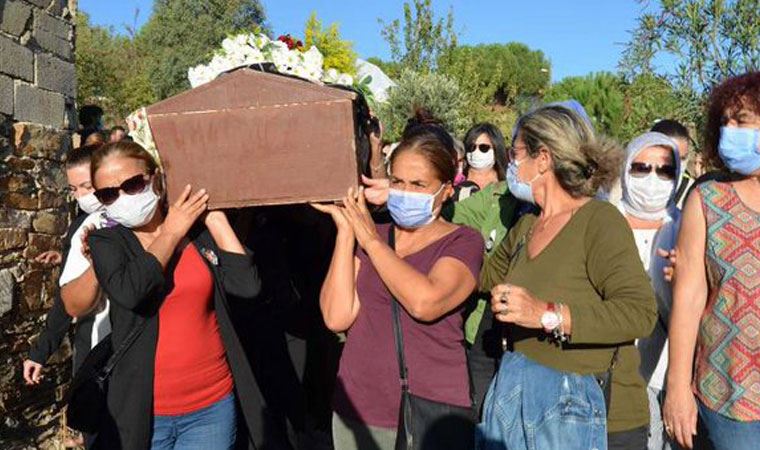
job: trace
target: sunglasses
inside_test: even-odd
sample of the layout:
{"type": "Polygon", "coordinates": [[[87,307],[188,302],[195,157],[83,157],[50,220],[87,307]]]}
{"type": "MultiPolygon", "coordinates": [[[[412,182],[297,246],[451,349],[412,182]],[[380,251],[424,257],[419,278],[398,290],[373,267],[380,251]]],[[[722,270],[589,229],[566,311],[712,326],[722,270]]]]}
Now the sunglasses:
{"type": "Polygon", "coordinates": [[[660,179],[667,180],[674,180],[676,175],[676,167],[673,165],[667,164],[659,166],[653,166],[652,164],[637,162],[631,163],[629,171],[632,176],[642,178],[647,176],[654,170],[656,174],[660,179]]]}
{"type": "Polygon", "coordinates": [[[476,150],[478,150],[483,153],[486,153],[492,149],[492,146],[488,144],[472,144],[468,150],[469,152],[473,152],[476,150]]]}
{"type": "Polygon", "coordinates": [[[143,192],[153,176],[149,175],[143,174],[138,174],[124,181],[117,187],[109,187],[95,190],[94,193],[95,197],[104,205],[111,205],[118,199],[122,191],[128,195],[134,195],[143,192]]]}

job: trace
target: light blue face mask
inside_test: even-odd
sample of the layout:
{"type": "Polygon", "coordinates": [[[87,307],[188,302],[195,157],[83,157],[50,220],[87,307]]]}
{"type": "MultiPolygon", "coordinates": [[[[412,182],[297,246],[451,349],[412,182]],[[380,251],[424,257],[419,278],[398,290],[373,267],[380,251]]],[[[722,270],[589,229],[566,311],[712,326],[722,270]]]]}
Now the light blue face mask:
{"type": "Polygon", "coordinates": [[[524,182],[519,179],[518,172],[520,161],[512,160],[508,166],[506,174],[506,179],[509,191],[513,196],[520,200],[533,204],[535,204],[531,186],[532,182],[540,176],[538,173],[530,182],[524,182]]]}
{"type": "Polygon", "coordinates": [[[725,127],[720,128],[720,138],[718,148],[721,159],[730,170],[743,175],[749,175],[760,169],[760,130],[751,128],[725,127]]]}
{"type": "Polygon", "coordinates": [[[402,191],[403,190],[390,189],[387,205],[394,223],[400,227],[412,229],[424,226],[432,222],[435,218],[433,211],[436,196],[444,189],[444,183],[439,190],[432,194],[402,191]]]}

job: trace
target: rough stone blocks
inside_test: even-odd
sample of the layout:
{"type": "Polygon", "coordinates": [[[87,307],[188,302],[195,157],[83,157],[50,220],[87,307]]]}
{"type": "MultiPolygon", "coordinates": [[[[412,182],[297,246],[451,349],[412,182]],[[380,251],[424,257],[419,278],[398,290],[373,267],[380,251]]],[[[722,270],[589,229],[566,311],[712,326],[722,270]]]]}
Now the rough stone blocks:
{"type": "Polygon", "coordinates": [[[4,75],[0,75],[0,113],[9,115],[13,115],[14,103],[13,105],[14,91],[14,84],[12,79],[4,75]]]}
{"type": "Polygon", "coordinates": [[[62,128],[64,124],[65,101],[63,95],[45,90],[23,83],[17,81],[15,87],[15,118],[20,121],[31,122],[58,128],[62,128]]]}
{"type": "Polygon", "coordinates": [[[16,78],[20,78],[32,82],[34,75],[34,56],[32,51],[13,40],[4,36],[0,35],[0,72],[4,73],[16,78]]]}
{"type": "Polygon", "coordinates": [[[32,10],[30,6],[18,0],[0,0],[0,17],[3,19],[0,22],[0,30],[17,37],[22,35],[32,14],[32,10]]]}
{"type": "Polygon", "coordinates": [[[36,74],[36,82],[39,87],[64,94],[65,96],[72,97],[76,96],[76,71],[74,63],[64,61],[48,54],[41,53],[37,55],[36,74]]]}

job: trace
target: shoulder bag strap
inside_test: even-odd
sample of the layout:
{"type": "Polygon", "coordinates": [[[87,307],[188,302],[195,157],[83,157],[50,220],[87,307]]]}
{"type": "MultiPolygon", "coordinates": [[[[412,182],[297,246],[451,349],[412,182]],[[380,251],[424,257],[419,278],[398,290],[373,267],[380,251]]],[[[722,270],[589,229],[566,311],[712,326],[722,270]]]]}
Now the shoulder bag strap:
{"type": "MultiPolygon", "coordinates": [[[[405,361],[403,342],[403,335],[401,327],[400,314],[400,308],[397,300],[391,292],[392,302],[391,301],[392,319],[394,334],[395,346],[399,369],[399,378],[401,385],[402,392],[408,392],[408,376],[405,361]]],[[[395,231],[392,223],[389,228],[389,246],[395,250],[395,231]]]]}
{"type": "Polygon", "coordinates": [[[102,370],[99,376],[101,380],[107,379],[110,375],[110,374],[118,363],[137,339],[145,328],[147,324],[147,320],[142,320],[140,323],[133,327],[133,328],[120,345],[111,356],[102,370]]]}

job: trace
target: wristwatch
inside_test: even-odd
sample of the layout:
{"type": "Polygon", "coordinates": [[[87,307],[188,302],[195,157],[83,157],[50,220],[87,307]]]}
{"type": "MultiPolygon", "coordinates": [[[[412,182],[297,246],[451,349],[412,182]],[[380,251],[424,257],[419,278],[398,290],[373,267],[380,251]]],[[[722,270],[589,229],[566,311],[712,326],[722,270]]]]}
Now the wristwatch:
{"type": "Polygon", "coordinates": [[[547,304],[547,308],[545,312],[541,316],[540,322],[543,328],[547,333],[551,333],[559,327],[561,323],[561,318],[557,310],[556,303],[551,302],[547,304]]]}

